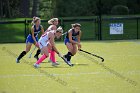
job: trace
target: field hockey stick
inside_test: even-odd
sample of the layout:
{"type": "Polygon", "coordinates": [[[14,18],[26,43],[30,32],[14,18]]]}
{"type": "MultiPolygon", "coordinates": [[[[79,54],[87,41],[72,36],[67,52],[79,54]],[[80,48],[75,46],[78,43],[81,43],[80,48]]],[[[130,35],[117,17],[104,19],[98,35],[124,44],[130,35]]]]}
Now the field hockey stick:
{"type": "Polygon", "coordinates": [[[103,62],[104,62],[104,58],[102,57],[91,53],[81,49],[78,50],[91,55],[101,59],[102,61],[103,62]]]}
{"type": "Polygon", "coordinates": [[[32,55],[36,48],[36,45],[29,55],[29,57],[30,59],[32,55]]]}
{"type": "Polygon", "coordinates": [[[67,65],[72,66],[74,65],[69,63],[68,63],[66,59],[63,57],[61,57],[67,65]]]}
{"type": "Polygon", "coordinates": [[[68,63],[68,62],[61,54],[59,55],[58,53],[59,57],[61,57],[66,64],[70,66],[73,66],[73,64],[68,63]]]}
{"type": "Polygon", "coordinates": [[[68,33],[66,32],[62,34],[62,36],[68,33]]]}

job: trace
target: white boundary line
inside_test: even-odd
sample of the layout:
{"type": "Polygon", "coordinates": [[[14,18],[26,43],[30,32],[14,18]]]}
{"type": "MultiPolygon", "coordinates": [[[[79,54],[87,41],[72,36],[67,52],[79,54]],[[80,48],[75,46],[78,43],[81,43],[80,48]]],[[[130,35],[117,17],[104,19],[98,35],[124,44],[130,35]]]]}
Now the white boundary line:
{"type": "MultiPolygon", "coordinates": [[[[60,74],[51,74],[54,76],[74,76],[87,75],[100,74],[112,74],[108,72],[82,72],[80,73],[74,73],[60,74]]],[[[47,75],[44,74],[19,74],[15,75],[0,75],[0,78],[9,78],[22,77],[42,77],[47,75]]],[[[123,74],[132,75],[137,74],[135,75],[140,74],[140,71],[130,71],[126,72],[122,71],[119,73],[123,74]]]]}

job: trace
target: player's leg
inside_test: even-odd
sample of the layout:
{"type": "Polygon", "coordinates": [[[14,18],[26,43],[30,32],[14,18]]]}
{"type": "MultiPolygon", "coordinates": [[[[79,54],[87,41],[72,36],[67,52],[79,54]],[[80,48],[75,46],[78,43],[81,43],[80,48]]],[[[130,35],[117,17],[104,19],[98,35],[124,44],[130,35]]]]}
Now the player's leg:
{"type": "Polygon", "coordinates": [[[55,56],[55,52],[52,48],[50,51],[50,59],[52,63],[55,63],[56,61],[55,56]]]}
{"type": "Polygon", "coordinates": [[[41,52],[41,50],[39,48],[36,52],[36,55],[35,53],[34,58],[36,58],[38,61],[39,57],[38,57],[41,52]]]}
{"type": "Polygon", "coordinates": [[[40,63],[42,63],[42,61],[46,59],[49,55],[48,48],[49,47],[45,46],[41,48],[41,51],[43,54],[39,59],[34,65],[35,68],[38,68],[40,63]]]}
{"type": "Polygon", "coordinates": [[[76,44],[71,45],[73,46],[72,56],[73,55],[74,56],[77,52],[77,48],[76,44]]]}
{"type": "Polygon", "coordinates": [[[69,39],[65,38],[64,42],[68,50],[68,53],[64,55],[64,58],[68,61],[70,61],[72,54],[73,48],[72,43],[70,43],[69,39]]]}
{"type": "Polygon", "coordinates": [[[60,64],[56,61],[55,54],[56,54],[54,50],[51,48],[49,48],[50,57],[48,62],[52,62],[52,66],[55,66],[60,64]]]}
{"type": "Polygon", "coordinates": [[[17,59],[16,60],[17,63],[19,63],[20,59],[24,56],[30,51],[32,44],[33,43],[27,43],[26,46],[26,50],[21,52],[17,59]]]}
{"type": "Polygon", "coordinates": [[[55,52],[52,48],[49,52],[50,54],[50,61],[54,63],[56,62],[55,56],[55,52]]]}
{"type": "Polygon", "coordinates": [[[56,52],[53,50],[51,50],[50,54],[50,58],[52,59],[50,59],[52,63],[52,66],[55,66],[60,64],[56,61],[55,54],[56,52]]]}
{"type": "Polygon", "coordinates": [[[22,52],[18,57],[16,60],[17,63],[19,63],[19,60],[29,52],[31,48],[33,42],[34,42],[31,35],[30,34],[27,36],[26,43],[26,49],[27,50],[23,51],[22,52]]]}
{"type": "MultiPolygon", "coordinates": [[[[71,57],[75,55],[77,51],[77,47],[76,44],[71,43],[71,47],[70,45],[69,47],[68,44],[66,44],[68,49],[69,48],[70,49],[68,53],[68,58],[67,58],[69,62],[71,59],[71,57]]],[[[74,41],[77,41],[77,39],[74,39],[74,41]]]]}
{"type": "MultiPolygon", "coordinates": [[[[52,57],[52,56],[48,55],[50,56],[48,62],[53,62],[51,61],[52,57]]],[[[51,53],[51,49],[47,50],[50,52],[48,53],[51,53]]]]}
{"type": "Polygon", "coordinates": [[[39,43],[39,47],[41,50],[41,54],[43,54],[39,59],[34,65],[35,68],[38,68],[40,63],[44,60],[49,56],[49,50],[51,47],[51,45],[47,42],[46,42],[43,40],[39,40],[38,45],[39,43]]]}
{"type": "Polygon", "coordinates": [[[73,47],[72,43],[66,43],[67,49],[68,49],[68,53],[65,55],[63,56],[68,59],[67,60],[69,63],[71,59],[71,56],[73,56],[72,51],[73,53],[73,47]]]}
{"type": "Polygon", "coordinates": [[[46,46],[41,49],[41,50],[43,54],[36,63],[36,64],[40,64],[45,58],[49,56],[48,49],[48,47],[46,46]]]}
{"type": "MultiPolygon", "coordinates": [[[[39,57],[38,57],[41,52],[40,48],[38,46],[38,51],[37,49],[35,56],[34,54],[34,59],[35,57],[38,61],[39,57]]],[[[36,41],[38,41],[38,37],[34,37],[36,38],[36,41]]]]}

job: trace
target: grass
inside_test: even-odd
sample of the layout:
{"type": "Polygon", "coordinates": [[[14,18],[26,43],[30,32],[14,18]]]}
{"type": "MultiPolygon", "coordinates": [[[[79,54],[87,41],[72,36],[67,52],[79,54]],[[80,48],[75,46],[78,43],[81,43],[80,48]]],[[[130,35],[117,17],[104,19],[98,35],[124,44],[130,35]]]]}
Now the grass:
{"type": "Polygon", "coordinates": [[[18,23],[14,24],[0,24],[0,30],[1,28],[0,33],[0,38],[1,36],[0,42],[6,42],[4,43],[11,42],[24,42],[25,40],[25,33],[24,35],[25,31],[25,28],[24,30],[25,26],[23,22],[23,24],[19,24],[18,23]]]}
{"type": "MultiPolygon", "coordinates": [[[[83,49],[101,56],[105,59],[105,63],[100,63],[100,59],[96,58],[92,56],[83,55],[78,53],[72,58],[72,62],[76,65],[72,67],[67,66],[57,55],[57,60],[59,61],[60,65],[57,67],[52,67],[50,62],[49,64],[47,59],[41,64],[39,69],[35,69],[32,65],[37,61],[33,58],[29,59],[28,57],[29,53],[22,59],[20,64],[16,64],[15,60],[16,58],[25,47],[25,44],[20,43],[18,44],[1,44],[0,49],[0,63],[1,61],[0,68],[0,93],[67,93],[89,93],[87,92],[94,93],[139,93],[140,91],[140,51],[139,52],[140,46],[140,41],[132,40],[134,41],[106,41],[82,42],[82,49],[83,49]],[[90,61],[89,59],[90,56],[90,61]]],[[[60,42],[56,44],[59,50],[64,54],[68,51],[67,50],[63,43],[60,42]]]]}

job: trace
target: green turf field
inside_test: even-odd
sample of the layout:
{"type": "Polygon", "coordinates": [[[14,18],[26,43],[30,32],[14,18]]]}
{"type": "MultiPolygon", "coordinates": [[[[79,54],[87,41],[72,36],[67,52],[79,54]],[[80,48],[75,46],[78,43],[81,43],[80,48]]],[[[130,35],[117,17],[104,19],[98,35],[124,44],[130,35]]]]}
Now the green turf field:
{"type": "MultiPolygon", "coordinates": [[[[49,64],[47,59],[41,64],[39,69],[35,69],[32,65],[37,61],[32,57],[31,59],[28,58],[29,54],[29,53],[22,59],[20,64],[17,64],[15,61],[17,55],[24,49],[25,45],[26,44],[1,44],[0,47],[0,93],[140,93],[140,41],[132,40],[134,41],[103,41],[83,42],[82,45],[82,49],[83,49],[101,56],[104,57],[105,61],[104,63],[101,63],[99,59],[92,56],[88,56],[83,53],[78,53],[72,58],[72,62],[76,65],[72,67],[67,66],[57,55],[57,59],[60,63],[61,64],[57,67],[52,67],[50,62],[49,64]]],[[[57,43],[57,46],[59,49],[63,54],[67,52],[66,48],[63,43],[57,43]]]]}

